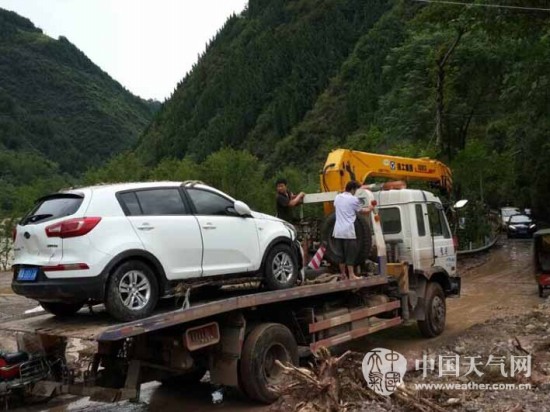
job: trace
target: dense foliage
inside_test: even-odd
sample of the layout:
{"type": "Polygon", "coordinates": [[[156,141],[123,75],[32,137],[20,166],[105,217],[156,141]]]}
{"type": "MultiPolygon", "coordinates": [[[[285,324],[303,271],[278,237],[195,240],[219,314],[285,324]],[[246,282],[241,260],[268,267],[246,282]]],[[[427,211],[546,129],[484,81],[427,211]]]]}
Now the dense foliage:
{"type": "MultiPolygon", "coordinates": [[[[167,157],[191,158],[199,162],[222,147],[245,149],[261,159],[265,169],[265,182],[288,165],[299,169],[313,182],[329,150],[338,146],[383,153],[413,156],[427,155],[437,157],[451,165],[454,172],[456,196],[482,200],[495,207],[508,202],[524,207],[531,206],[540,217],[550,212],[550,144],[547,137],[550,127],[549,65],[550,61],[550,13],[544,11],[391,1],[315,0],[281,1],[251,0],[247,9],[240,15],[231,17],[210,44],[193,69],[183,80],[140,140],[137,156],[145,164],[153,166],[167,157]]],[[[499,4],[545,7],[546,1],[502,0],[499,4]]]]}
{"type": "Polygon", "coordinates": [[[12,12],[0,9],[0,210],[1,214],[21,213],[35,197],[67,185],[91,166],[96,166],[105,162],[113,155],[131,147],[153,116],[153,111],[157,109],[158,102],[146,102],[134,96],[107,75],[64,37],[55,40],[45,35],[28,20],[12,12]]]}

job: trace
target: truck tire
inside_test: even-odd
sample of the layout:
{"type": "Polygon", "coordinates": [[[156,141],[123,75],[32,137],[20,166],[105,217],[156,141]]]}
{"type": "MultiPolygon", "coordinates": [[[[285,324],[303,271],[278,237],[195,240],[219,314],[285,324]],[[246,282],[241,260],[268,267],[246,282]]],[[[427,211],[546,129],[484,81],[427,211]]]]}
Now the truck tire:
{"type": "Polygon", "coordinates": [[[105,305],[108,312],[116,319],[122,321],[130,321],[146,317],[151,314],[156,306],[159,296],[157,279],[151,268],[144,262],[137,260],[130,260],[123,263],[115,269],[108,281],[106,293],[105,305]]]}
{"type": "Polygon", "coordinates": [[[444,331],[446,319],[446,305],[445,296],[442,288],[437,282],[429,282],[426,289],[425,304],[425,321],[418,320],[417,324],[421,332],[424,337],[431,338],[439,335],[444,331]]]}
{"type": "Polygon", "coordinates": [[[73,315],[79,311],[83,306],[85,302],[75,303],[48,302],[39,302],[43,309],[48,312],[56,316],[61,317],[65,317],[73,315]]]}
{"type": "Polygon", "coordinates": [[[243,346],[239,367],[240,383],[245,394],[252,399],[269,405],[279,398],[279,393],[271,386],[283,383],[285,376],[283,372],[275,363],[276,359],[284,363],[298,364],[298,349],[296,341],[290,330],[285,325],[274,323],[264,323],[255,326],[247,336],[243,346]]]}
{"type": "Polygon", "coordinates": [[[282,243],[274,246],[268,253],[264,266],[264,282],[269,290],[277,290],[289,288],[295,285],[298,278],[299,271],[296,256],[289,245],[282,243]]]}
{"type": "MultiPolygon", "coordinates": [[[[359,246],[357,256],[356,265],[363,264],[370,256],[372,245],[372,234],[368,219],[365,215],[358,214],[355,223],[355,228],[356,238],[359,246]]],[[[341,261],[342,257],[340,257],[336,251],[332,235],[336,221],[335,212],[326,217],[321,230],[321,236],[326,246],[325,257],[330,263],[335,264],[341,261]]]]}

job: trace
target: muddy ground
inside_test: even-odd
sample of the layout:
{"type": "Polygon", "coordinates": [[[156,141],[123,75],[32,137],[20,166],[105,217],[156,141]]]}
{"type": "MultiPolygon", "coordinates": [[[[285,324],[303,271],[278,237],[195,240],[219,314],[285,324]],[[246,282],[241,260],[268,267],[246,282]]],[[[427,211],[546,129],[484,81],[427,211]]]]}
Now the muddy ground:
{"type": "MultiPolygon", "coordinates": [[[[433,355],[461,352],[487,356],[497,349],[509,353],[523,352],[518,348],[514,337],[519,337],[520,342],[536,355],[533,361],[537,363],[537,382],[532,391],[486,392],[482,391],[463,393],[444,392],[423,394],[426,398],[442,404],[446,410],[481,411],[550,411],[550,397],[545,373],[550,371],[547,367],[550,361],[547,357],[550,331],[550,309],[538,295],[533,273],[530,241],[516,240],[504,240],[488,254],[461,260],[459,266],[462,276],[462,297],[448,300],[447,326],[445,332],[435,339],[427,340],[421,337],[414,323],[379,333],[357,341],[345,348],[362,354],[374,347],[393,349],[401,353],[410,361],[421,358],[426,353],[433,355]]],[[[114,405],[103,405],[72,397],[58,398],[48,403],[25,408],[26,411],[59,410],[143,411],[147,410],[180,411],[203,411],[215,409],[226,411],[267,411],[275,409],[287,409],[297,401],[290,396],[290,404],[281,404],[270,407],[254,405],[235,392],[227,393],[223,405],[212,405],[210,401],[210,388],[208,384],[202,384],[186,392],[162,387],[155,383],[144,385],[141,404],[122,403],[114,405]]],[[[24,311],[36,306],[35,302],[12,295],[9,290],[10,274],[2,274],[0,278],[0,322],[22,316],[24,311]]],[[[374,401],[372,405],[368,402],[350,406],[350,410],[411,410],[411,405],[374,401]]],[[[14,342],[7,337],[0,335],[0,347],[10,348],[14,342]]],[[[418,378],[416,372],[411,371],[405,380],[410,384],[418,378]]],[[[350,367],[361,368],[354,362],[350,367]]]]}

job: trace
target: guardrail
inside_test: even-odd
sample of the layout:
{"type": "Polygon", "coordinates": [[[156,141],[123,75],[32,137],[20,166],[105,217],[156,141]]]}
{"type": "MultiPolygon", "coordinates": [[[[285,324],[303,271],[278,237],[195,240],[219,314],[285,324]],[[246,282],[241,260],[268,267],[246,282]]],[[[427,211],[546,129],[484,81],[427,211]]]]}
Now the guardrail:
{"type": "Polygon", "coordinates": [[[495,245],[499,239],[500,235],[496,234],[495,236],[490,242],[479,248],[473,249],[461,250],[457,251],[457,255],[462,256],[472,255],[475,254],[487,251],[495,245]]]}

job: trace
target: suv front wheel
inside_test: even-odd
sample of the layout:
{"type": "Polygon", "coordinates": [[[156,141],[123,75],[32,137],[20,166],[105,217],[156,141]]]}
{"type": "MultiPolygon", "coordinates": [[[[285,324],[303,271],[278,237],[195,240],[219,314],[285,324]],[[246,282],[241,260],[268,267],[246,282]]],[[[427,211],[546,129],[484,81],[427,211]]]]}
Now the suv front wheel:
{"type": "Polygon", "coordinates": [[[157,304],[158,298],[158,282],[151,268],[143,262],[136,260],[130,260],[118,266],[109,279],[107,287],[105,305],[108,311],[112,316],[121,321],[130,321],[142,318],[151,314],[157,304]]]}
{"type": "Polygon", "coordinates": [[[299,271],[295,255],[289,245],[285,244],[278,244],[271,249],[267,256],[264,267],[264,281],[269,290],[274,290],[285,289],[294,286],[298,278],[299,271]]]}

